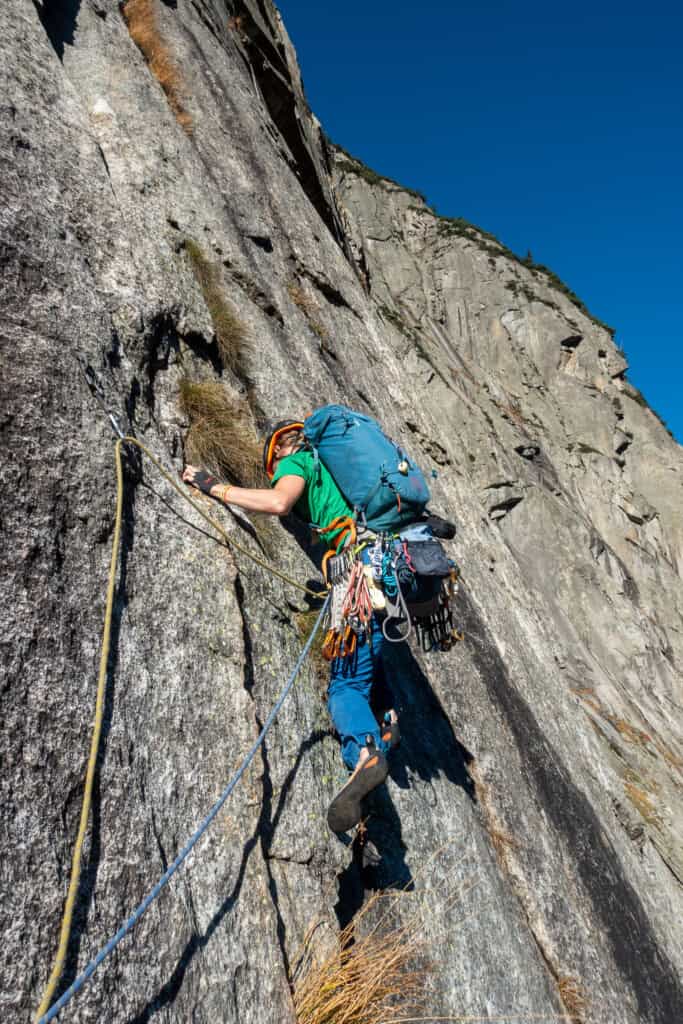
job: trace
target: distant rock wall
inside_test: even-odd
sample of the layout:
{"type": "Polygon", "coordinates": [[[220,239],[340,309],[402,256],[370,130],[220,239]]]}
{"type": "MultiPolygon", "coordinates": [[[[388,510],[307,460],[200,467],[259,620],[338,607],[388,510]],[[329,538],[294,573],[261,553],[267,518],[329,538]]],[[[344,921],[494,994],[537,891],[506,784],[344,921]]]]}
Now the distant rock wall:
{"type": "MultiPolygon", "coordinates": [[[[456,616],[466,638],[446,655],[395,650],[391,676],[401,707],[403,737],[387,787],[373,797],[368,833],[383,859],[371,869],[325,828],[325,810],[344,773],[324,705],[324,670],[310,661],[255,765],[180,875],[63,1015],[69,1021],[272,1023],[293,1020],[289,980],[305,931],[315,920],[318,955],[329,950],[370,889],[407,887],[406,908],[421,900],[426,945],[438,966],[428,998],[433,1016],[567,1014],[598,1024],[669,1024],[683,1016],[681,665],[683,661],[681,450],[630,386],[613,339],[543,273],[523,266],[487,235],[435,217],[420,198],[373,174],[325,142],[305,100],[293,47],[271,1],[151,0],[153,39],[173,60],[174,106],[114,0],[6,0],[0,13],[0,58],[7,80],[0,106],[0,298],[3,551],[2,798],[2,1018],[27,1021],[40,999],[54,956],[76,830],[92,719],[115,496],[112,429],[85,376],[97,380],[105,406],[171,468],[182,469],[188,419],[177,398],[180,381],[222,382],[252,446],[266,421],[339,400],[374,414],[433,472],[433,508],[456,516],[460,532],[449,548],[464,570],[456,616]],[[245,329],[246,341],[230,351],[225,309],[245,329]]],[[[312,617],[301,593],[217,544],[148,463],[130,455],[104,732],[85,863],[64,984],[72,980],[150,888],[206,812],[258,731],[299,651],[312,617]]],[[[296,531],[212,509],[235,538],[303,582],[316,578],[315,560],[296,531]]]]}

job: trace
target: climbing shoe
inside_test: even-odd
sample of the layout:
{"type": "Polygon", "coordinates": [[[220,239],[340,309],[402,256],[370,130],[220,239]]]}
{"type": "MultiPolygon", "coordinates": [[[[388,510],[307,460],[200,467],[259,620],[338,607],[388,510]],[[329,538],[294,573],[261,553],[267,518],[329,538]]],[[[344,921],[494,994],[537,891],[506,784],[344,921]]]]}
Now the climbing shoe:
{"type": "Polygon", "coordinates": [[[332,801],[328,810],[328,825],[333,832],[346,832],[361,821],[361,802],[364,796],[384,782],[388,774],[388,763],[383,754],[377,750],[372,737],[368,736],[365,741],[369,751],[369,756],[355,768],[349,779],[332,801]]]}
{"type": "Polygon", "coordinates": [[[390,712],[385,712],[381,725],[381,740],[388,745],[390,749],[394,749],[400,744],[401,736],[398,722],[398,718],[392,719],[390,712]]]}

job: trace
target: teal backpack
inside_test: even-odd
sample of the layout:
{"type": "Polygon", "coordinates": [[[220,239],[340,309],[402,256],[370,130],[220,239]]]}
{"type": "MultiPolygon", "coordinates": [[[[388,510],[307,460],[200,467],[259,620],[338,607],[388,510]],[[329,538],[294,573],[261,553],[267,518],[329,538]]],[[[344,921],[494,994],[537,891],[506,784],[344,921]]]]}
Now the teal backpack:
{"type": "Polygon", "coordinates": [[[377,421],[370,417],[341,405],[332,404],[318,409],[304,420],[303,433],[314,454],[328,469],[361,525],[379,533],[395,531],[408,524],[419,520],[430,498],[430,492],[422,472],[405,450],[385,435],[377,421]]]}

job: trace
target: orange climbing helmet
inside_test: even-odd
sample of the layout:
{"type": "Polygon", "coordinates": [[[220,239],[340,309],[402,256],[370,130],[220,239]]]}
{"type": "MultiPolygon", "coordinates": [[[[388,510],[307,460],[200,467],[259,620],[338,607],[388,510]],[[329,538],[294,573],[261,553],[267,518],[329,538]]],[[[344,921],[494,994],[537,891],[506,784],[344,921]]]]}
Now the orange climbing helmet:
{"type": "Polygon", "coordinates": [[[275,449],[283,436],[294,431],[303,430],[304,422],[290,419],[286,419],[277,422],[266,437],[263,450],[263,469],[270,480],[274,474],[273,464],[275,449]]]}

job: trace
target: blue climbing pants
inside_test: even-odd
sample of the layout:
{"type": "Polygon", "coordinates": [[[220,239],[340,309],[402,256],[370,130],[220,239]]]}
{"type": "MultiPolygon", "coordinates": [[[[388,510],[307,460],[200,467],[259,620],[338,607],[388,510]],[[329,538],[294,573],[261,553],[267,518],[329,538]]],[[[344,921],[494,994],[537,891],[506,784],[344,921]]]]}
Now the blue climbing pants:
{"type": "Polygon", "coordinates": [[[384,673],[382,658],[385,641],[378,619],[373,615],[371,622],[373,643],[369,644],[367,634],[360,637],[353,654],[343,658],[337,658],[332,661],[328,697],[328,708],[335,727],[340,737],[342,757],[347,767],[352,770],[357,764],[361,747],[365,746],[368,733],[373,737],[376,747],[386,753],[388,745],[381,740],[380,729],[371,706],[371,701],[382,710],[387,710],[394,705],[384,673]]]}

